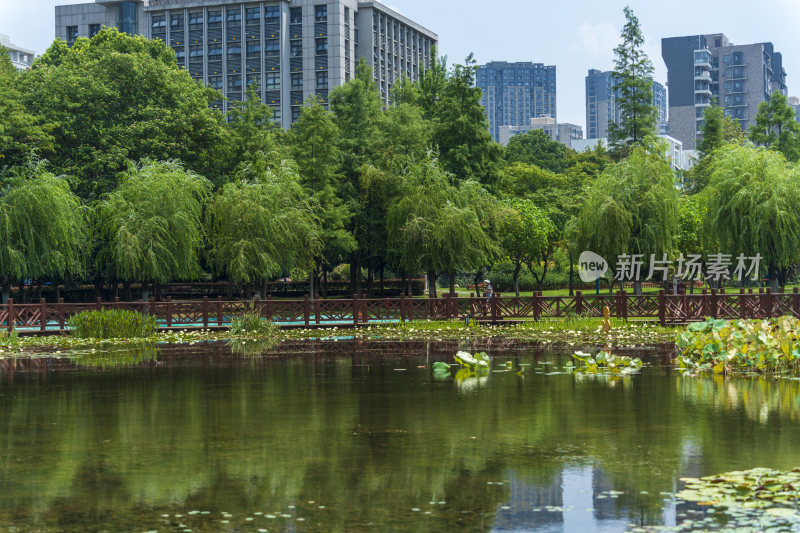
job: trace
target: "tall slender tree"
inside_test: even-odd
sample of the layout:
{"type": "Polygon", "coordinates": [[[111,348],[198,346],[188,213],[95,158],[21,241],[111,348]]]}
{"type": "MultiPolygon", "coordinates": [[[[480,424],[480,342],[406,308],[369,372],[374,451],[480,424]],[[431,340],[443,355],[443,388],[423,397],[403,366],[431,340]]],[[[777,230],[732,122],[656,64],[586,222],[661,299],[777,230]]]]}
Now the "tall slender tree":
{"type": "Polygon", "coordinates": [[[616,124],[613,120],[609,121],[608,132],[610,150],[619,156],[624,156],[632,146],[641,145],[646,137],[656,134],[657,110],[652,104],[652,79],[654,68],[643,48],[645,40],[638,19],[630,7],[626,6],[624,10],[626,22],[621,34],[622,42],[614,49],[615,61],[614,77],[616,81],[614,89],[617,93],[616,104],[620,113],[620,123],[616,124]]]}
{"type": "Polygon", "coordinates": [[[797,161],[800,157],[800,125],[797,121],[795,109],[789,105],[786,97],[777,90],[771,95],[769,99],[760,103],[755,124],[750,131],[750,138],[756,145],[768,147],[780,152],[790,161],[797,161]]]}

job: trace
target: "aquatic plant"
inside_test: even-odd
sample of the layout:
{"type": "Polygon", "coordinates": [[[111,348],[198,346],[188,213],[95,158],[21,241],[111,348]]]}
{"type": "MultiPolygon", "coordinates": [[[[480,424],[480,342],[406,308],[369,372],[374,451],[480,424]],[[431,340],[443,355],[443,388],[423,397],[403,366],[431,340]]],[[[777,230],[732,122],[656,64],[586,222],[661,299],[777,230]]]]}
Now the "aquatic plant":
{"type": "Polygon", "coordinates": [[[150,337],[156,334],[158,330],[158,324],[155,316],[127,310],[115,309],[103,309],[99,310],[84,311],[69,318],[67,322],[73,336],[82,339],[125,339],[150,337]]]}
{"type": "Polygon", "coordinates": [[[475,371],[488,371],[491,365],[491,358],[484,352],[480,352],[474,355],[464,351],[460,351],[456,353],[455,358],[456,362],[470,370],[475,371]]]}
{"type": "Polygon", "coordinates": [[[278,334],[280,327],[261,316],[260,310],[256,308],[254,304],[250,303],[244,313],[238,316],[232,318],[230,330],[233,335],[240,336],[254,336],[272,338],[278,334]]]}
{"type": "Polygon", "coordinates": [[[572,370],[576,373],[595,374],[632,374],[640,371],[643,366],[643,363],[640,358],[634,358],[626,356],[618,356],[605,351],[601,351],[594,357],[587,353],[577,351],[571,356],[582,364],[572,370]]]}
{"type": "Polygon", "coordinates": [[[750,373],[767,374],[783,373],[797,370],[800,365],[800,320],[787,316],[768,320],[735,320],[731,321],[710,319],[688,326],[686,330],[678,335],[677,346],[680,353],[677,357],[677,362],[681,369],[699,372],[712,372],[716,374],[750,373]]]}
{"type": "Polygon", "coordinates": [[[687,501],[696,502],[702,505],[710,505],[731,508],[739,507],[748,508],[766,509],[776,516],[797,515],[800,492],[800,467],[787,472],[762,468],[756,468],[751,470],[731,472],[699,478],[681,478],[686,487],[675,496],[687,501]]]}

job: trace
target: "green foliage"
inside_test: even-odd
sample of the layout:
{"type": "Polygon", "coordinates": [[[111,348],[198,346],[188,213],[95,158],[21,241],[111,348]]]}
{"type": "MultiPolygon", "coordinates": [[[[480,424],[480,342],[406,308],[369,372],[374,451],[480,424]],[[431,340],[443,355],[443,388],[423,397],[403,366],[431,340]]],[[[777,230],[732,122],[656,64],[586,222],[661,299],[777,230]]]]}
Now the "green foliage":
{"type": "Polygon", "coordinates": [[[797,511],[797,494],[800,489],[800,467],[788,472],[763,468],[756,468],[751,470],[730,472],[698,478],[681,478],[685,485],[684,489],[676,494],[676,497],[689,502],[696,502],[702,505],[712,504],[716,507],[742,510],[759,509],[767,515],[778,518],[795,518],[797,511]]]}
{"type": "Polygon", "coordinates": [[[796,371],[800,366],[800,320],[787,316],[768,320],[737,320],[731,321],[710,319],[688,326],[686,330],[678,335],[677,346],[679,354],[676,360],[682,369],[698,372],[712,372],[716,374],[749,373],[772,374],[796,371]]]}
{"type": "Polygon", "coordinates": [[[487,372],[491,367],[491,358],[487,353],[483,352],[476,353],[474,356],[466,351],[458,351],[455,356],[455,361],[462,366],[474,372],[487,372]]]}
{"type": "Polygon", "coordinates": [[[231,334],[238,336],[244,336],[273,337],[279,332],[279,327],[261,316],[260,310],[251,302],[246,310],[242,315],[233,317],[231,323],[231,334]]]}
{"type": "Polygon", "coordinates": [[[47,172],[44,162],[39,162],[19,169],[19,174],[11,178],[0,190],[0,284],[7,293],[9,283],[25,279],[67,279],[68,276],[81,273],[83,266],[82,258],[87,235],[85,213],[78,200],[72,193],[66,180],[47,172]]]}
{"type": "Polygon", "coordinates": [[[300,184],[300,179],[296,169],[289,161],[275,168],[260,169],[255,166],[247,166],[237,180],[227,184],[213,197],[207,212],[207,224],[211,242],[210,261],[216,275],[223,275],[237,284],[268,280],[294,268],[309,268],[319,245],[317,221],[312,212],[308,197],[300,184]]]}
{"type": "Polygon", "coordinates": [[[278,129],[273,121],[273,112],[271,107],[261,102],[260,94],[257,85],[251,84],[247,90],[245,100],[240,102],[231,102],[226,116],[229,133],[227,139],[229,148],[227,156],[232,164],[238,164],[238,170],[244,165],[265,158],[272,160],[282,158],[284,150],[278,139],[278,129]]]}
{"type": "Polygon", "coordinates": [[[154,162],[145,160],[139,165],[132,164],[120,177],[120,185],[97,205],[97,233],[101,240],[101,248],[98,254],[98,268],[105,262],[112,264],[117,279],[161,283],[178,279],[196,279],[200,274],[199,256],[204,240],[201,216],[211,185],[207,180],[185,169],[178,162],[154,162]]]}
{"type": "Polygon", "coordinates": [[[83,339],[120,339],[147,338],[156,334],[158,330],[158,324],[155,316],[127,310],[109,309],[84,311],[69,318],[68,326],[73,336],[83,339]]]}
{"type": "Polygon", "coordinates": [[[505,149],[505,160],[510,163],[523,163],[541,168],[556,173],[562,173],[566,171],[568,163],[568,148],[563,144],[553,140],[542,130],[533,130],[527,133],[513,136],[505,149]]]}
{"type": "Polygon", "coordinates": [[[724,109],[714,101],[711,106],[707,107],[703,113],[704,119],[702,129],[702,136],[697,146],[698,150],[705,156],[710,154],[724,143],[724,109]]]}
{"type": "Polygon", "coordinates": [[[519,296],[519,286],[518,282],[519,274],[522,265],[527,265],[532,269],[534,263],[538,264],[542,256],[546,254],[556,232],[556,228],[542,209],[538,208],[531,200],[520,199],[506,202],[507,207],[501,220],[499,231],[503,250],[509,257],[515,266],[514,275],[514,291],[519,296]]]}
{"type": "Polygon", "coordinates": [[[797,251],[800,247],[800,184],[797,167],[789,165],[779,153],[746,145],[727,144],[715,152],[710,181],[705,193],[705,214],[704,230],[707,247],[714,245],[731,254],[743,253],[752,257],[759,253],[770,270],[770,277],[776,283],[782,276],[780,270],[797,261],[797,251]]]}
{"type": "Polygon", "coordinates": [[[700,197],[695,196],[681,195],[678,206],[678,232],[675,239],[675,247],[678,252],[685,255],[692,254],[702,254],[703,250],[703,221],[705,213],[705,205],[700,197]]]}
{"type": "Polygon", "coordinates": [[[652,253],[660,258],[662,254],[672,252],[678,225],[678,194],[670,164],[663,155],[663,145],[649,141],[646,146],[634,148],[627,159],[607,167],[591,188],[578,217],[575,237],[580,249],[591,250],[607,258],[615,258],[622,254],[641,254],[648,259],[652,253]]]}
{"type": "Polygon", "coordinates": [[[615,49],[615,62],[614,77],[616,81],[614,88],[618,93],[616,104],[620,114],[620,121],[617,125],[613,120],[609,120],[608,131],[609,144],[613,152],[623,156],[631,147],[643,144],[646,137],[656,135],[657,111],[652,104],[652,78],[654,70],[652,63],[644,51],[644,37],[637,18],[630,7],[625,7],[624,11],[626,22],[621,34],[622,41],[615,49]]]}
{"type": "Polygon", "coordinates": [[[750,138],[756,145],[768,147],[782,153],[789,161],[797,161],[800,157],[800,125],[797,121],[794,108],[788,104],[787,98],[780,91],[775,91],[768,100],[762,101],[759,106],[755,124],[750,130],[750,138]]]}
{"type": "Polygon", "coordinates": [[[582,364],[573,370],[576,373],[589,374],[600,374],[623,375],[637,373],[642,369],[643,363],[640,358],[634,358],[626,356],[618,356],[605,351],[600,351],[594,358],[590,354],[578,351],[571,356],[582,364]]]}
{"type": "Polygon", "coordinates": [[[115,174],[126,169],[129,160],[179,160],[195,172],[215,178],[226,169],[226,131],[222,115],[209,107],[210,102],[223,99],[221,93],[195,82],[187,71],[178,69],[173,51],[161,41],[120,33],[115,29],[104,29],[91,39],[80,38],[71,49],[59,40],[37,61],[34,69],[19,78],[17,85],[27,112],[51,126],[56,147],[46,153],[55,169],[72,176],[74,189],[82,199],[96,199],[116,186],[115,174]]]}

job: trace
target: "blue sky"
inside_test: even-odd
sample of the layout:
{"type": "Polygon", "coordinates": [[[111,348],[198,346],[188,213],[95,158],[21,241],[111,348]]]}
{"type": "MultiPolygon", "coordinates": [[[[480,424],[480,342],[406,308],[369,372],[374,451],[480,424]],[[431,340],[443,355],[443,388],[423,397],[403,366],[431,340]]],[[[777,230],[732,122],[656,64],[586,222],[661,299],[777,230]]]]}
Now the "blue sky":
{"type": "MultiPolygon", "coordinates": [[[[440,39],[440,53],[448,56],[449,60],[461,62],[472,51],[479,62],[497,60],[538,62],[557,65],[558,87],[558,117],[560,121],[575,123],[585,127],[585,100],[584,79],[589,68],[605,70],[613,67],[613,49],[618,42],[620,29],[624,23],[623,8],[629,4],[639,17],[647,40],[646,49],[655,66],[657,81],[666,82],[666,70],[660,56],[660,39],[664,37],[705,33],[725,33],[734,44],[772,41],[777,51],[783,53],[790,95],[800,95],[800,0],[776,0],[756,2],[737,0],[671,0],[660,2],[649,0],[493,0],[384,0],[386,4],[437,33],[440,39]]],[[[0,0],[0,33],[9,34],[12,42],[41,53],[54,37],[54,5],[68,3],[81,3],[81,0],[0,0]]]]}

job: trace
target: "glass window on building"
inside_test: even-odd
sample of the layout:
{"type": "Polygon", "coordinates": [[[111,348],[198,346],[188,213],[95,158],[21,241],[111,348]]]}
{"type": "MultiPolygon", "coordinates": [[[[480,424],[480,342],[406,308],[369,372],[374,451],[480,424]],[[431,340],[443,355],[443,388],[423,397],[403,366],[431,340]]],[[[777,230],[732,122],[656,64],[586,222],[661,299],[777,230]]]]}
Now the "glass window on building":
{"type": "Polygon", "coordinates": [[[78,26],[67,26],[66,29],[66,33],[67,41],[71,43],[75,41],[78,37],[78,26]]]}
{"type": "Polygon", "coordinates": [[[265,39],[265,52],[266,56],[271,57],[280,56],[280,43],[279,39],[265,39]]]}
{"type": "Polygon", "coordinates": [[[298,7],[290,8],[290,24],[302,24],[302,8],[298,7]]]}
{"type": "Polygon", "coordinates": [[[290,53],[291,57],[302,57],[302,40],[291,40],[290,43],[290,53]]]}
{"type": "Polygon", "coordinates": [[[209,76],[208,79],[208,85],[215,89],[222,90],[223,87],[222,76],[209,76]]]}
{"type": "Polygon", "coordinates": [[[292,106],[292,123],[296,122],[299,118],[301,113],[301,108],[298,106],[292,106]]]}
{"type": "Polygon", "coordinates": [[[741,52],[735,52],[734,54],[733,52],[732,60],[734,65],[742,65],[743,60],[743,56],[741,52]]]}
{"type": "Polygon", "coordinates": [[[729,65],[731,62],[731,56],[729,55],[724,55],[723,58],[723,62],[725,65],[729,65]]]}
{"type": "Polygon", "coordinates": [[[229,43],[228,48],[228,59],[239,59],[241,55],[242,50],[241,45],[237,43],[232,43],[234,44],[229,43]]]}
{"type": "Polygon", "coordinates": [[[241,13],[240,9],[228,9],[227,12],[227,16],[226,18],[227,22],[237,22],[241,21],[241,13]]]}
{"type": "Polygon", "coordinates": [[[280,124],[281,118],[281,111],[280,107],[276,106],[272,106],[272,113],[273,111],[272,121],[275,123],[280,124]]]}
{"type": "Polygon", "coordinates": [[[242,86],[242,78],[240,74],[233,75],[228,75],[228,90],[235,91],[241,90],[242,86]]]}
{"type": "Polygon", "coordinates": [[[90,24],[89,27],[89,37],[92,37],[101,31],[101,25],[99,24],[90,24]]]}
{"type": "Polygon", "coordinates": [[[316,89],[328,89],[329,85],[328,84],[328,71],[316,71],[316,89]]]}
{"type": "Polygon", "coordinates": [[[315,5],[315,22],[321,23],[322,22],[327,22],[327,5],[315,5]]]}
{"type": "Polygon", "coordinates": [[[190,50],[189,57],[193,60],[201,60],[203,57],[203,48],[202,46],[192,45],[191,47],[190,45],[190,50]]]}
{"type": "Polygon", "coordinates": [[[272,24],[280,22],[280,6],[265,6],[265,22],[272,24]]]}
{"type": "Polygon", "coordinates": [[[303,73],[291,73],[291,90],[295,90],[295,91],[303,89],[303,73]]]}
{"type": "Polygon", "coordinates": [[[260,56],[261,48],[260,43],[256,42],[250,42],[247,46],[247,58],[251,58],[260,56]]]}
{"type": "Polygon", "coordinates": [[[328,45],[327,38],[316,38],[316,56],[328,56],[328,45]]]}
{"type": "Polygon", "coordinates": [[[247,76],[247,86],[249,87],[254,84],[258,85],[259,83],[260,85],[260,74],[256,73],[248,73],[247,76]]]}
{"type": "Polygon", "coordinates": [[[166,20],[164,16],[154,16],[152,19],[152,28],[155,30],[166,27],[166,20]]]}
{"type": "Polygon", "coordinates": [[[201,29],[203,22],[203,13],[201,12],[189,13],[189,24],[192,29],[201,29]]]}
{"type": "Polygon", "coordinates": [[[171,20],[170,18],[172,30],[173,29],[183,26],[183,17],[182,13],[177,15],[171,15],[171,20]]]}
{"type": "Polygon", "coordinates": [[[246,8],[246,20],[250,23],[255,22],[260,20],[260,7],[253,7],[251,8],[246,8]]]}
{"type": "Polygon", "coordinates": [[[216,10],[218,11],[208,11],[208,23],[211,24],[218,24],[222,22],[222,16],[221,11],[216,10]]]}
{"type": "Polygon", "coordinates": [[[268,72],[265,76],[265,86],[266,90],[280,90],[280,74],[275,72],[268,72]]]}
{"type": "Polygon", "coordinates": [[[131,1],[123,1],[118,4],[118,15],[117,26],[120,32],[126,33],[130,35],[136,35],[138,32],[138,28],[137,13],[138,3],[131,1]]]}
{"type": "Polygon", "coordinates": [[[217,60],[221,59],[222,53],[223,53],[221,44],[210,44],[208,51],[209,60],[217,60]]]}

